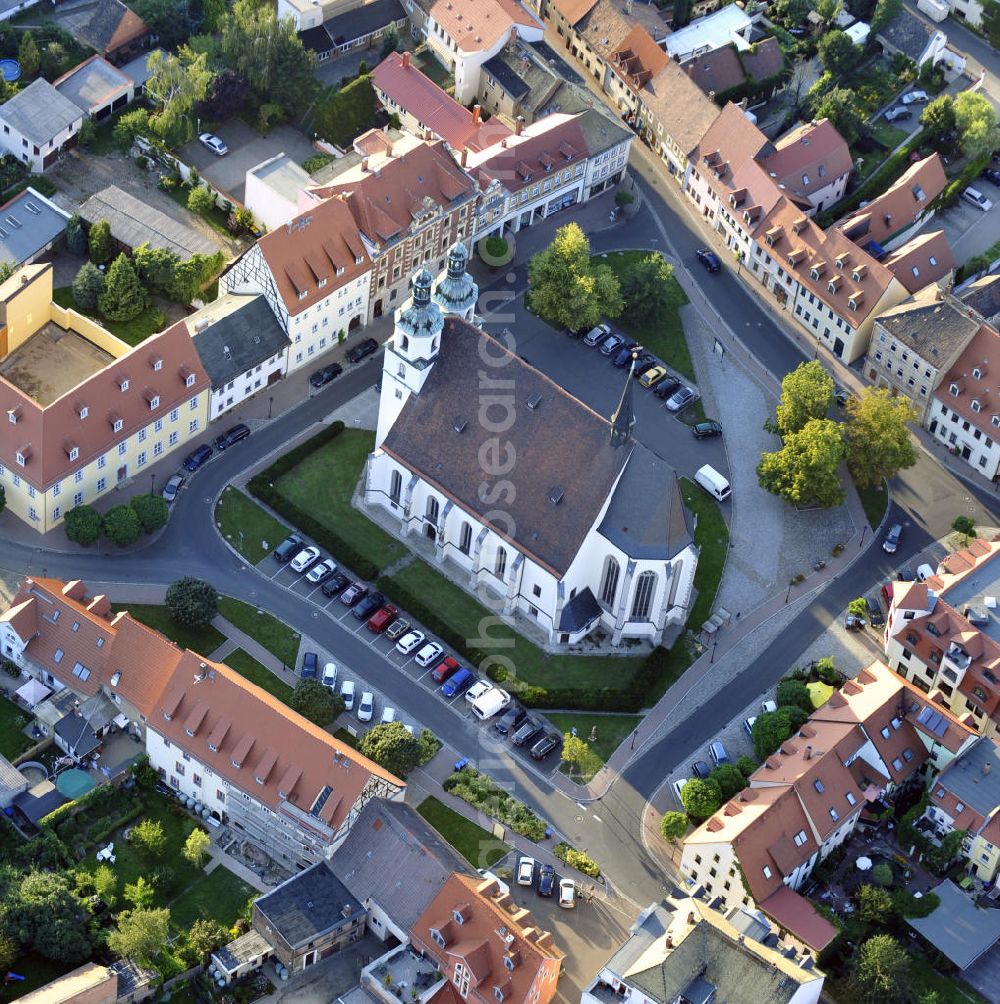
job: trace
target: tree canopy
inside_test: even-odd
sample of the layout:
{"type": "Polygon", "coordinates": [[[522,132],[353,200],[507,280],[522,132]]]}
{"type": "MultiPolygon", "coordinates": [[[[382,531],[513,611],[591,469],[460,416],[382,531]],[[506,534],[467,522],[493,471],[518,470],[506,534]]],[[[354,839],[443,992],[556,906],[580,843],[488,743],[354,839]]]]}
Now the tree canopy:
{"type": "Polygon", "coordinates": [[[995,0],[982,0],[981,26],[994,49],[1000,49],[1000,4],[995,0]]]}
{"type": "Polygon", "coordinates": [[[722,805],[722,795],[717,783],[710,778],[706,779],[692,778],[683,787],[681,793],[681,801],[687,813],[693,820],[702,821],[712,815],[722,805]]]}
{"type": "Polygon", "coordinates": [[[419,739],[408,731],[401,721],[375,725],[363,736],[359,744],[359,751],[398,777],[405,779],[410,772],[421,763],[422,749],[419,739]]]}
{"type": "Polygon", "coordinates": [[[170,913],[169,909],[135,909],[119,913],[116,919],[118,927],[108,935],[108,947],[119,956],[131,959],[141,965],[149,965],[152,961],[166,945],[169,933],[170,913]]]}
{"type": "Polygon", "coordinates": [[[182,850],[183,857],[197,867],[201,866],[211,844],[211,839],[208,833],[203,829],[196,827],[188,836],[182,850]]]}
{"type": "Polygon", "coordinates": [[[177,580],[168,587],[165,597],[165,604],[172,619],[189,627],[197,628],[208,625],[218,612],[218,593],[209,582],[188,576],[177,580]]]}
{"type": "Polygon", "coordinates": [[[959,132],[959,144],[964,154],[973,160],[987,156],[1000,145],[1000,130],[997,112],[987,97],[981,93],[970,91],[963,91],[954,99],[954,109],[956,125],[959,132]]]}
{"type": "Polygon", "coordinates": [[[101,514],[91,506],[83,505],[78,505],[67,511],[64,515],[64,527],[67,538],[76,543],[87,546],[97,541],[101,535],[103,523],[101,514]]]}
{"type": "Polygon", "coordinates": [[[149,119],[150,127],[164,141],[172,145],[178,145],[193,138],[196,128],[193,112],[196,104],[205,98],[212,76],[205,53],[196,53],[187,46],[182,46],[177,54],[166,54],[160,49],[155,50],[148,56],[147,65],[149,76],[145,87],[146,95],[155,103],[156,111],[149,119]]]}
{"type": "Polygon", "coordinates": [[[832,405],[835,387],[834,380],[817,359],[800,365],[782,378],[780,401],[776,409],[776,425],[778,433],[784,435],[801,430],[810,419],[825,417],[832,405]]]}
{"type": "Polygon", "coordinates": [[[837,472],[844,455],[844,447],[838,424],[830,419],[809,419],[800,431],[787,434],[780,450],[763,454],[757,469],[759,484],[766,490],[797,506],[818,506],[824,508],[836,507],[843,501],[844,491],[837,472]]]}
{"type": "Polygon", "coordinates": [[[788,737],[806,721],[807,713],[797,706],[787,706],[772,712],[765,712],[758,716],[752,727],[752,739],[757,757],[762,761],[766,760],[788,737]]]}
{"type": "Polygon", "coordinates": [[[812,703],[806,684],[798,679],[788,678],[780,681],[777,687],[776,696],[776,701],[779,707],[796,706],[808,714],[813,710],[812,703]]]}
{"type": "Polygon", "coordinates": [[[8,896],[7,926],[25,951],[31,951],[54,961],[75,964],[87,959],[91,949],[87,926],[84,922],[86,914],[82,904],[65,875],[53,872],[32,871],[23,877],[14,896],[8,896]]]}
{"type": "Polygon", "coordinates": [[[143,526],[135,509],[129,505],[119,505],[110,509],[104,516],[103,525],[104,532],[108,539],[120,547],[128,546],[136,542],[143,532],[143,526]]]}
{"type": "Polygon", "coordinates": [[[857,66],[863,56],[863,50],[853,42],[845,32],[838,30],[834,30],[826,33],[820,40],[818,46],[818,56],[823,69],[837,77],[847,74],[857,66]]]}
{"type": "Polygon", "coordinates": [[[956,129],[956,123],[953,97],[948,94],[942,94],[926,105],[921,114],[920,119],[929,140],[936,145],[943,143],[956,129]]]}
{"type": "Polygon", "coordinates": [[[129,258],[120,253],[107,270],[104,286],[98,297],[98,308],[103,316],[111,320],[120,321],[130,321],[142,312],[145,306],[145,294],[129,258]]]}
{"type": "Polygon", "coordinates": [[[85,261],[74,278],[72,284],[72,291],[75,304],[83,310],[92,311],[96,309],[99,297],[103,290],[105,281],[103,275],[97,267],[90,261],[85,261]]]}
{"type": "Polygon", "coordinates": [[[669,811],[663,815],[661,819],[660,832],[664,839],[672,843],[682,840],[689,828],[689,822],[685,813],[674,811],[669,811]]]}
{"type": "Polygon", "coordinates": [[[151,533],[165,525],[169,515],[169,505],[162,496],[150,493],[133,496],[130,500],[129,504],[136,514],[145,533],[151,533]]]}
{"type": "Polygon", "coordinates": [[[828,118],[848,144],[854,143],[860,137],[865,117],[858,98],[853,90],[843,87],[837,87],[825,91],[815,104],[814,115],[817,119],[828,118]]]}
{"type": "Polygon", "coordinates": [[[289,706],[315,724],[324,727],[332,723],[337,716],[344,710],[344,700],[329,688],[322,685],[319,681],[311,679],[300,679],[289,700],[289,706]]]}
{"type": "Polygon", "coordinates": [[[908,994],[909,957],[900,943],[890,935],[883,934],[873,936],[861,944],[855,955],[854,977],[856,1000],[861,1004],[880,1004],[905,1000],[908,994]]]}
{"type": "Polygon", "coordinates": [[[917,412],[909,400],[902,396],[893,397],[887,388],[868,387],[857,397],[850,397],[847,406],[847,420],[843,432],[848,466],[858,488],[869,488],[879,486],[902,470],[913,466],[917,460],[917,454],[910,437],[908,423],[917,421],[917,412]]]}

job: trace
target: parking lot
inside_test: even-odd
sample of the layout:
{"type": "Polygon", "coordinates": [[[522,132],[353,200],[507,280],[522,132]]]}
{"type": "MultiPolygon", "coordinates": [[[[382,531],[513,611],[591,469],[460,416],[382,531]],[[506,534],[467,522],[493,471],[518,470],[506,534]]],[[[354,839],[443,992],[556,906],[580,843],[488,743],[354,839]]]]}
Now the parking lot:
{"type": "Polygon", "coordinates": [[[183,162],[197,169],[201,176],[236,202],[244,203],[246,172],[264,161],[283,153],[299,164],[315,152],[310,141],[301,131],[286,125],[278,125],[266,136],[262,136],[240,118],[234,118],[218,128],[217,135],[228,145],[228,153],[220,157],[210,151],[196,139],[180,149],[179,156],[183,162]]]}
{"type": "Polygon", "coordinates": [[[1000,232],[1000,188],[983,178],[979,178],[971,185],[993,203],[992,208],[984,212],[962,199],[954,206],[936,215],[922,228],[921,232],[926,233],[943,229],[957,261],[960,265],[985,251],[995,243],[1000,232]]]}

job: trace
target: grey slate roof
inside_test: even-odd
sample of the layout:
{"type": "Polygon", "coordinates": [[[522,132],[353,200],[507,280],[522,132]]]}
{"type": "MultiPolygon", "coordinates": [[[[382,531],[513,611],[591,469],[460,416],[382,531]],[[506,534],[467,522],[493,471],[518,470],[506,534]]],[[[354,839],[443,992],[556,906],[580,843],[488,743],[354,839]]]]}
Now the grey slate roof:
{"type": "Polygon", "coordinates": [[[186,322],[202,364],[211,379],[213,388],[219,388],[276,354],[289,343],[288,337],[277,321],[265,298],[260,295],[234,296],[224,298],[237,302],[235,308],[215,318],[199,332],[195,329],[200,316],[211,317],[216,304],[209,304],[207,308],[187,318],[186,322]]]}
{"type": "Polygon", "coordinates": [[[228,972],[234,972],[242,966],[269,953],[273,948],[258,931],[252,929],[212,953],[213,958],[223,965],[228,972]]]}
{"type": "Polygon", "coordinates": [[[41,77],[0,106],[0,119],[32,144],[43,147],[64,130],[82,121],[83,113],[73,102],[58,92],[54,86],[41,77]]]}
{"type": "Polygon", "coordinates": [[[113,185],[90,197],[80,208],[80,215],[89,225],[105,219],[109,222],[113,239],[132,249],[144,243],[173,251],[186,260],[196,253],[213,254],[220,249],[218,244],[113,185]]]}
{"type": "MultiPolygon", "coordinates": [[[[948,299],[937,300],[937,286],[931,285],[880,315],[876,321],[895,339],[911,348],[930,364],[941,368],[970,341],[980,325],[948,299]]],[[[873,345],[877,345],[877,339],[873,339],[873,345]]]]}
{"type": "Polygon", "coordinates": [[[604,109],[591,106],[576,117],[576,121],[584,134],[590,153],[594,155],[620,143],[630,136],[631,132],[617,119],[608,114],[604,109]]]}
{"type": "Polygon", "coordinates": [[[28,260],[66,230],[68,216],[51,202],[29,187],[0,207],[0,261],[15,265],[28,260]],[[8,224],[7,217],[14,217],[20,224],[19,228],[8,224]]]}
{"type": "Polygon", "coordinates": [[[787,1004],[801,986],[796,980],[745,949],[739,942],[729,939],[705,920],[700,920],[660,964],[630,977],[628,982],[658,1004],[670,1004],[682,994],[701,992],[702,996],[688,999],[704,1001],[709,986],[715,990],[715,999],[731,1004],[787,1004]]]}
{"type": "Polygon", "coordinates": [[[967,306],[978,313],[982,318],[996,326],[996,322],[1000,315],[1000,274],[985,276],[971,283],[965,290],[958,294],[958,298],[967,306]]]}
{"type": "Polygon", "coordinates": [[[601,615],[602,611],[589,587],[585,587],[574,595],[565,605],[560,616],[558,628],[561,632],[568,632],[572,633],[586,629],[601,615]]]}
{"type": "Polygon", "coordinates": [[[133,85],[131,78],[99,56],[93,56],[65,74],[56,83],[56,90],[88,115],[92,109],[97,109],[111,102],[124,93],[133,85]]]}
{"type": "Polygon", "coordinates": [[[413,809],[402,803],[373,799],[367,804],[331,861],[332,869],[348,890],[362,902],[369,900],[377,902],[401,929],[409,930],[424,912],[452,873],[469,871],[464,862],[413,809]]]}
{"type": "Polygon", "coordinates": [[[953,761],[939,776],[932,786],[935,791],[938,786],[943,786],[959,800],[985,817],[989,817],[1000,803],[1000,748],[990,740],[980,738],[968,749],[953,761]]]}
{"type": "MultiPolygon", "coordinates": [[[[494,78],[506,93],[516,100],[523,98],[530,92],[530,86],[513,67],[512,63],[522,63],[518,57],[509,57],[505,50],[483,63],[483,68],[488,75],[494,78]]],[[[525,74],[534,67],[534,63],[529,60],[522,70],[525,74]]],[[[545,79],[544,70],[541,79],[545,79]]]]}
{"type": "Polygon", "coordinates": [[[671,923],[672,913],[663,903],[651,905],[643,912],[632,926],[629,939],[613,954],[604,967],[617,976],[622,977],[629,973],[634,965],[652,945],[664,937],[671,923]]]}
{"type": "Polygon", "coordinates": [[[100,744],[93,729],[85,718],[71,712],[58,722],[55,727],[55,734],[65,742],[69,752],[78,757],[85,757],[94,751],[100,744]]]}
{"type": "Polygon", "coordinates": [[[335,48],[335,44],[324,24],[299,31],[298,36],[305,48],[320,54],[331,52],[335,48]]]}
{"type": "Polygon", "coordinates": [[[935,29],[930,25],[905,7],[901,7],[898,12],[880,31],[878,37],[890,46],[916,61],[924,52],[935,29]]]}
{"type": "Polygon", "coordinates": [[[370,34],[389,25],[406,19],[407,15],[399,0],[374,0],[355,9],[336,16],[324,22],[324,26],[336,45],[347,44],[370,34]]]}
{"type": "Polygon", "coordinates": [[[978,909],[971,899],[950,881],[946,880],[932,890],[940,898],[940,904],[931,914],[922,918],[907,918],[907,923],[917,931],[961,969],[967,968],[1000,938],[1000,911],[992,909],[978,909]]]}
{"type": "Polygon", "coordinates": [[[366,916],[366,910],[334,874],[327,861],[322,861],[295,875],[256,901],[256,905],[273,929],[292,946],[296,948],[356,919],[366,916]]]}

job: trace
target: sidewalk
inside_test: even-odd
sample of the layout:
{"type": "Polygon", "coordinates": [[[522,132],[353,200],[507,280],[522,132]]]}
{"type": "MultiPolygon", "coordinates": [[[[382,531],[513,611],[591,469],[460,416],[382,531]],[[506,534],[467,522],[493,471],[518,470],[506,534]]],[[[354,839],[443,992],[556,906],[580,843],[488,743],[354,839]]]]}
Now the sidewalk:
{"type": "MultiPolygon", "coordinates": [[[[299,682],[295,666],[289,667],[284,664],[267,649],[258,642],[232,624],[221,615],[217,615],[212,621],[212,626],[228,637],[226,641],[208,657],[216,661],[224,661],[227,656],[237,649],[243,650],[277,677],[293,687],[299,682]]],[[[309,644],[303,636],[300,640],[300,651],[303,644],[309,644]]]]}

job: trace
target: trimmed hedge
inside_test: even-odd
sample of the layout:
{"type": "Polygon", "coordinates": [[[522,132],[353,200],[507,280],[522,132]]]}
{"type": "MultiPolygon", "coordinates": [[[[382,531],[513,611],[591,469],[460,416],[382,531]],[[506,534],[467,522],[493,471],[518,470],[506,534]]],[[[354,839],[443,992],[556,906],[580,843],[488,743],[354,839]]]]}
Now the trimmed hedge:
{"type": "Polygon", "coordinates": [[[559,842],[553,849],[553,854],[568,865],[595,879],[601,876],[600,866],[586,854],[577,850],[567,843],[559,842]]]}
{"type": "Polygon", "coordinates": [[[282,495],[274,486],[277,481],[318,449],[335,439],[344,430],[344,424],[338,421],[280,457],[269,467],[251,478],[247,485],[249,492],[330,553],[341,564],[353,570],[360,577],[369,580],[377,579],[381,569],[336,530],[321,522],[282,495]]]}

